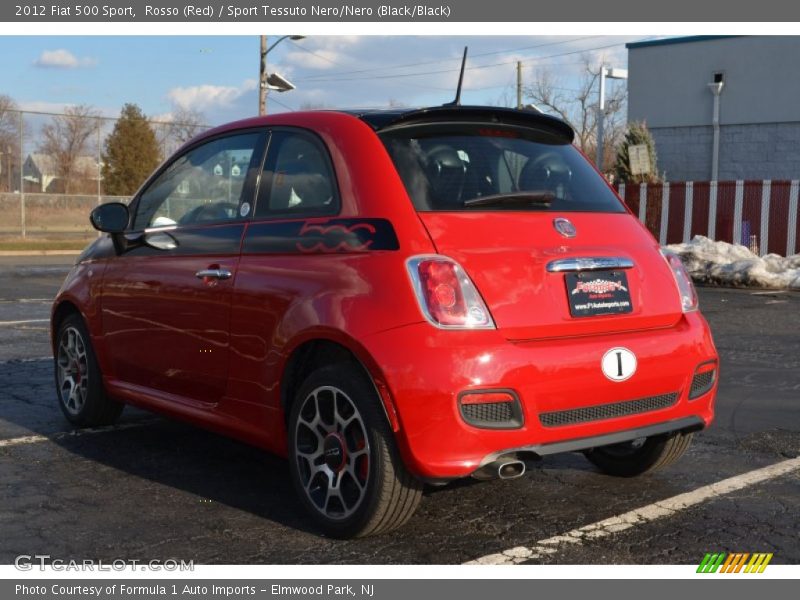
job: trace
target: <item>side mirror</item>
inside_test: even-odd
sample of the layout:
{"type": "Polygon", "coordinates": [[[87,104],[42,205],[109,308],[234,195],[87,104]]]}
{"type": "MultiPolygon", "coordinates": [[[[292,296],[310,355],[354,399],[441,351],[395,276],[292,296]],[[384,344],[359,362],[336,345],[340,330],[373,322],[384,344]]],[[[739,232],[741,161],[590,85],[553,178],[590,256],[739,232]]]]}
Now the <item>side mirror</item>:
{"type": "Polygon", "coordinates": [[[93,227],[99,231],[114,234],[123,233],[128,226],[129,218],[129,211],[127,205],[117,202],[113,202],[100,205],[93,209],[90,215],[90,221],[93,227]]]}

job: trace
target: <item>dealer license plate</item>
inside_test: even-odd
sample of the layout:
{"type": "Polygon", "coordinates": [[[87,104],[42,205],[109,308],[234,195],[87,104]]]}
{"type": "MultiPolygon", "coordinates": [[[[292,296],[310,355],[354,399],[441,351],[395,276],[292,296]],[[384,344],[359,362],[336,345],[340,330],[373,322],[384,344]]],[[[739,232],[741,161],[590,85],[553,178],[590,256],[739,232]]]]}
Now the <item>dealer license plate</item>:
{"type": "Polygon", "coordinates": [[[575,273],[566,273],[565,278],[570,312],[573,317],[582,317],[614,314],[629,313],[633,310],[626,273],[622,271],[588,271],[575,273]]]}

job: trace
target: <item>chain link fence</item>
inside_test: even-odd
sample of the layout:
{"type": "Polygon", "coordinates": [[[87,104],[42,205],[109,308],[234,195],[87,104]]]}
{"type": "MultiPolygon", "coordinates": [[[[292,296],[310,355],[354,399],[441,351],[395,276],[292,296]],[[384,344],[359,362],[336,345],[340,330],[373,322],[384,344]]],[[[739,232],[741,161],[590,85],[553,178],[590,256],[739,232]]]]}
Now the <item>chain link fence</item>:
{"type": "MultiPolygon", "coordinates": [[[[88,220],[88,214],[94,206],[107,201],[128,201],[127,197],[109,196],[104,189],[103,171],[105,143],[119,119],[100,116],[88,107],[74,107],[63,113],[24,111],[10,109],[0,104],[0,238],[46,237],[53,239],[91,236],[93,232],[88,220]]],[[[170,119],[148,120],[159,146],[160,158],[168,157],[183,143],[209,127],[187,112],[191,120],[170,119]]]]}

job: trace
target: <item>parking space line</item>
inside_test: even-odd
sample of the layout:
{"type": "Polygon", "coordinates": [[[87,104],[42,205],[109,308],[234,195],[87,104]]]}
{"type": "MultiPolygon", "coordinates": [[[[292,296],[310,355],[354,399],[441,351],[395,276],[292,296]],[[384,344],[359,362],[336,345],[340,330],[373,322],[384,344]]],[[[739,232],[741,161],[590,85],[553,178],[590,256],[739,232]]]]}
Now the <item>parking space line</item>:
{"type": "Polygon", "coordinates": [[[49,439],[48,437],[40,435],[33,435],[29,436],[25,436],[3,440],[0,440],[0,448],[5,447],[18,445],[35,443],[45,441],[49,439]]]}
{"type": "Polygon", "coordinates": [[[67,432],[60,432],[48,435],[32,435],[0,440],[0,448],[20,445],[31,444],[48,441],[54,441],[70,437],[76,437],[91,434],[103,433],[128,429],[144,426],[158,421],[158,419],[144,419],[144,420],[129,422],[116,425],[92,428],[80,429],[67,432]]]}
{"type": "Polygon", "coordinates": [[[16,358],[4,360],[0,360],[0,365],[7,364],[27,363],[31,362],[48,361],[52,361],[54,357],[50,356],[44,356],[42,357],[20,358],[16,358]]]}
{"type": "Polygon", "coordinates": [[[646,524],[658,519],[675,515],[681,511],[722,496],[787,474],[800,469],[800,456],[762,468],[751,471],[677,495],[625,513],[569,531],[563,534],[535,542],[531,547],[519,546],[501,552],[480,557],[463,564],[513,565],[555,554],[570,545],[581,545],[585,542],[609,536],[636,526],[646,524]]]}
{"type": "Polygon", "coordinates": [[[35,323],[40,323],[49,322],[51,319],[27,319],[29,320],[6,321],[0,321],[0,326],[10,326],[26,324],[35,323]]]}

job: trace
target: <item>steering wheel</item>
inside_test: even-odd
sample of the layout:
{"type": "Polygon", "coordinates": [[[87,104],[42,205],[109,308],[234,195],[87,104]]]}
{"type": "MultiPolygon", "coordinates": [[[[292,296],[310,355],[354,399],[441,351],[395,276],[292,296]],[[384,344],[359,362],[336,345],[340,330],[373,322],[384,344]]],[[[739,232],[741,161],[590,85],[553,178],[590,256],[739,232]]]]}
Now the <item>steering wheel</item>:
{"type": "Polygon", "coordinates": [[[230,202],[220,202],[216,203],[204,204],[196,207],[188,212],[179,219],[179,224],[183,225],[194,223],[202,223],[224,221],[234,219],[237,213],[238,205],[230,202]]]}

